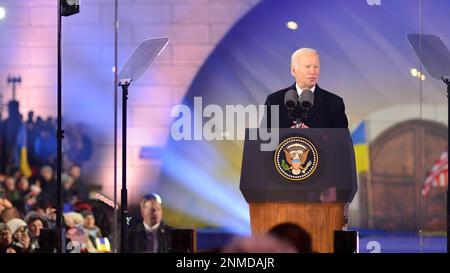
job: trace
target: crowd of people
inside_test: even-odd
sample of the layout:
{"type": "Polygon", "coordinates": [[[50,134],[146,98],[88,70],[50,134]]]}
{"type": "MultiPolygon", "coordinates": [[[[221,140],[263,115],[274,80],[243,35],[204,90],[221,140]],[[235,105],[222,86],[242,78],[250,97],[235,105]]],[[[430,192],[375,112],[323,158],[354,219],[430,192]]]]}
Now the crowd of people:
{"type": "MultiPolygon", "coordinates": [[[[40,238],[42,229],[56,230],[56,182],[54,170],[51,166],[42,166],[39,173],[28,178],[22,175],[19,171],[12,175],[0,174],[0,225],[1,229],[0,248],[0,253],[10,252],[15,253],[29,253],[49,250],[40,248],[40,238]]],[[[78,247],[81,252],[106,252],[111,250],[111,231],[112,208],[98,200],[89,198],[87,187],[81,179],[81,171],[79,166],[73,164],[68,171],[62,174],[62,198],[64,205],[63,222],[66,232],[65,242],[72,242],[72,247],[78,247]]],[[[51,236],[44,238],[51,241],[51,236]]]]}
{"type": "MultiPolygon", "coordinates": [[[[27,120],[23,120],[23,116],[19,111],[19,103],[13,100],[8,103],[8,116],[5,120],[0,117],[0,253],[10,252],[27,253],[43,251],[39,238],[45,236],[44,244],[49,240],[54,242],[54,236],[46,231],[55,231],[56,219],[57,185],[55,171],[57,153],[56,120],[50,117],[45,120],[40,117],[35,118],[33,112],[29,112],[27,120]]],[[[67,231],[64,239],[68,242],[80,242],[80,236],[85,239],[82,244],[76,246],[87,252],[104,252],[110,249],[108,237],[111,233],[111,208],[98,200],[89,198],[88,189],[82,178],[81,166],[92,155],[92,143],[90,139],[83,131],[81,125],[66,124],[63,142],[63,172],[61,177],[62,189],[62,199],[64,206],[62,223],[67,231]]]]}
{"type": "MultiPolygon", "coordinates": [[[[55,166],[57,155],[57,119],[50,117],[44,119],[40,117],[35,117],[33,111],[29,112],[26,121],[19,110],[19,102],[13,100],[8,103],[8,116],[5,120],[0,116],[0,172],[10,174],[21,168],[25,175],[30,175],[30,172],[37,173],[41,167],[46,165],[55,166]],[[29,171],[23,168],[26,167],[31,169],[29,171]]],[[[62,141],[63,160],[64,168],[66,169],[73,165],[83,166],[81,165],[92,157],[93,148],[92,140],[84,131],[83,124],[64,123],[64,137],[62,141]]]]}

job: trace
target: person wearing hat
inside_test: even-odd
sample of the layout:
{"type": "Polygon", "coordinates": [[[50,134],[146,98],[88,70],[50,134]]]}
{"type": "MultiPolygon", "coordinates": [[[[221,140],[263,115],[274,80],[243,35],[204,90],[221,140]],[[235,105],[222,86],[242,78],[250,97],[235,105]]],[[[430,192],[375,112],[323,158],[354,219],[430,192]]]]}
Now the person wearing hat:
{"type": "Polygon", "coordinates": [[[10,220],[9,220],[7,224],[9,228],[11,231],[12,237],[13,239],[12,246],[18,254],[19,253],[27,253],[31,252],[30,243],[30,238],[28,233],[27,224],[25,221],[19,218],[14,218],[10,220]]]}
{"type": "Polygon", "coordinates": [[[171,236],[173,228],[165,223],[162,219],[162,214],[161,199],[159,195],[154,193],[143,197],[140,203],[140,210],[142,219],[134,228],[130,229],[129,235],[128,246],[129,252],[136,253],[165,253],[169,252],[171,245],[171,236]]]}
{"type": "Polygon", "coordinates": [[[14,253],[16,252],[14,249],[12,244],[13,240],[11,231],[8,225],[0,222],[0,253],[14,253]]]}
{"type": "Polygon", "coordinates": [[[77,212],[71,211],[69,212],[63,213],[64,222],[68,229],[76,227],[80,227],[83,225],[84,221],[83,215],[77,212]]]}

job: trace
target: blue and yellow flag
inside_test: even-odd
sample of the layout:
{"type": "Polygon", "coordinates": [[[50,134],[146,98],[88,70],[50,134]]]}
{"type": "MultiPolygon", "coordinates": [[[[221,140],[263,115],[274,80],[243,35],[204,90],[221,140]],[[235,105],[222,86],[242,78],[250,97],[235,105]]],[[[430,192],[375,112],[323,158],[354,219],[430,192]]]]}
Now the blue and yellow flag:
{"type": "Polygon", "coordinates": [[[98,237],[95,239],[96,249],[100,252],[111,252],[111,245],[107,237],[103,237],[103,238],[98,237]]]}
{"type": "Polygon", "coordinates": [[[16,145],[16,166],[20,166],[19,167],[21,171],[24,176],[29,177],[32,175],[32,172],[28,162],[27,149],[27,135],[26,128],[24,123],[22,123],[17,136],[16,145]]]}
{"type": "Polygon", "coordinates": [[[366,135],[366,122],[362,121],[352,133],[352,139],[354,147],[357,173],[367,172],[369,169],[369,150],[366,135]]]}

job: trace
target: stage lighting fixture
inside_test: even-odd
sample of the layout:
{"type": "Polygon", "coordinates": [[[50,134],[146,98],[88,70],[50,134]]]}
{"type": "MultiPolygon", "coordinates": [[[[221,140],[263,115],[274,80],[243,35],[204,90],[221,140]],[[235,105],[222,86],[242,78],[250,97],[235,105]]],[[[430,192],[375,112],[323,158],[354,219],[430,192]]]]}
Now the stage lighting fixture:
{"type": "Polygon", "coordinates": [[[6,15],[6,11],[5,8],[0,6],[0,20],[4,19],[6,15]]]}
{"type": "Polygon", "coordinates": [[[76,14],[80,12],[80,1],[78,0],[60,0],[61,7],[61,16],[70,16],[76,14]]]}
{"type": "Polygon", "coordinates": [[[298,29],[298,25],[297,23],[293,21],[289,21],[288,23],[287,21],[287,25],[286,23],[288,29],[294,30],[298,29]]]}

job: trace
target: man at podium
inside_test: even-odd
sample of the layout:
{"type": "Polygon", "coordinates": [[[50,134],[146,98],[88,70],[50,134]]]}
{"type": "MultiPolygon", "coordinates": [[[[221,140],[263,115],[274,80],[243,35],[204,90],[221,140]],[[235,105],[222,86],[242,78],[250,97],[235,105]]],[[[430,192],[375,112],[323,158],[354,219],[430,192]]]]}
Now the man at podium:
{"type": "Polygon", "coordinates": [[[321,88],[317,84],[320,72],[320,64],[319,55],[316,50],[309,48],[301,48],[293,53],[291,59],[291,73],[295,79],[295,83],[291,86],[268,95],[265,104],[267,107],[267,127],[271,129],[270,109],[272,105],[278,105],[279,109],[279,128],[348,128],[348,120],[345,111],[345,106],[342,98],[332,93],[321,88]]]}

